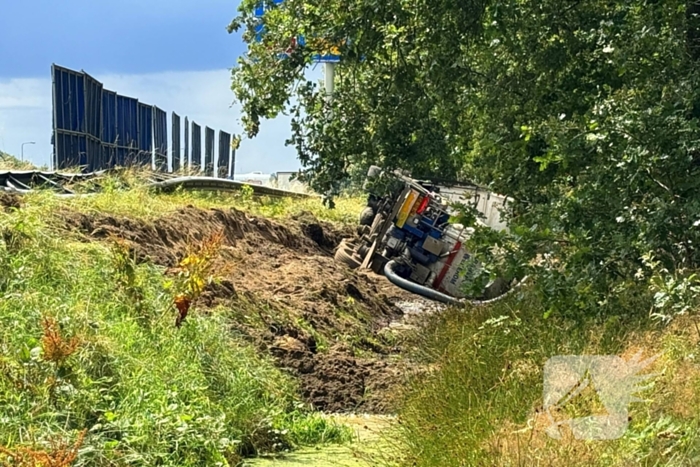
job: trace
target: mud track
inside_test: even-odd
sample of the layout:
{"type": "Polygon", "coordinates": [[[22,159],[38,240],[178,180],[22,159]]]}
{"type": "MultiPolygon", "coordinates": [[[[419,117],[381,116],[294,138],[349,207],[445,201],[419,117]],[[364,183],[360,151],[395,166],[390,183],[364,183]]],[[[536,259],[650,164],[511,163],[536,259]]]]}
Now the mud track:
{"type": "Polygon", "coordinates": [[[367,273],[356,273],[332,261],[333,250],[340,240],[353,235],[352,229],[343,230],[319,221],[308,212],[280,223],[252,216],[238,210],[205,210],[187,207],[151,222],[103,214],[63,213],[67,228],[78,233],[88,241],[101,241],[113,236],[126,240],[133,249],[139,261],[148,261],[167,268],[175,267],[189,245],[223,228],[225,242],[214,269],[217,282],[211,285],[196,306],[201,310],[225,309],[230,311],[232,330],[252,342],[298,379],[302,397],[320,410],[331,412],[357,411],[383,413],[391,411],[395,387],[406,368],[391,355],[398,351],[384,333],[390,323],[400,318],[403,312],[395,303],[415,298],[392,285],[382,277],[367,273]]]}

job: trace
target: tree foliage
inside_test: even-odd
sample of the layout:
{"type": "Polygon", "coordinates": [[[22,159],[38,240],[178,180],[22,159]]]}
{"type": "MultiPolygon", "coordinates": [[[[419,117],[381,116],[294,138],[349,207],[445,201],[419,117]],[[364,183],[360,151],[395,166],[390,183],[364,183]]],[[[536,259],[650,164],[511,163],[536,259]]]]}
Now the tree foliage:
{"type": "Polygon", "coordinates": [[[271,5],[262,22],[267,30],[261,43],[254,42],[254,0],[244,0],[230,30],[242,28],[250,49],[233,71],[233,89],[244,110],[245,129],[252,138],[258,131],[261,120],[289,111],[293,117],[291,143],[295,145],[310,182],[324,191],[355,169],[372,164],[410,169],[415,177],[470,178],[512,199],[508,210],[510,233],[487,240],[501,248],[488,250],[497,274],[535,273],[536,286],[553,312],[614,308],[618,299],[659,274],[682,281],[700,262],[696,246],[700,241],[700,171],[699,4],[690,0],[388,0],[286,0],[280,5],[271,5]],[[302,36],[338,44],[342,58],[332,101],[303,74],[313,55],[326,46],[308,39],[306,47],[290,47],[290,38],[302,36]]]}

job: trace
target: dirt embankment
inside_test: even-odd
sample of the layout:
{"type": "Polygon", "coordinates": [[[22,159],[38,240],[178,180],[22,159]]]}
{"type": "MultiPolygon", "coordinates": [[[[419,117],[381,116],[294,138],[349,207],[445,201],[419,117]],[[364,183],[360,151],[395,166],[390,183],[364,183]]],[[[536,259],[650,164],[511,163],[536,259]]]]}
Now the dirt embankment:
{"type": "Polygon", "coordinates": [[[319,222],[309,212],[280,223],[250,215],[238,210],[204,210],[188,207],[151,222],[100,214],[66,213],[67,226],[91,240],[105,239],[113,235],[129,241],[140,261],[149,261],[165,267],[174,267],[183,255],[188,245],[222,229],[225,237],[224,246],[214,269],[218,282],[210,286],[198,303],[200,309],[224,308],[231,311],[232,332],[238,332],[256,344],[260,350],[273,356],[280,366],[290,371],[299,380],[303,397],[318,409],[331,412],[353,411],[384,412],[391,410],[392,388],[401,376],[403,367],[390,356],[396,351],[384,332],[389,324],[401,317],[402,311],[395,304],[408,296],[379,276],[353,272],[333,261],[332,252],[341,239],[353,235],[351,230],[339,230],[331,224],[319,222]],[[235,310],[247,310],[257,316],[242,318],[235,310]]]}
{"type": "Polygon", "coordinates": [[[13,207],[19,209],[22,205],[20,196],[16,194],[0,191],[0,207],[6,211],[10,211],[13,207]]]}

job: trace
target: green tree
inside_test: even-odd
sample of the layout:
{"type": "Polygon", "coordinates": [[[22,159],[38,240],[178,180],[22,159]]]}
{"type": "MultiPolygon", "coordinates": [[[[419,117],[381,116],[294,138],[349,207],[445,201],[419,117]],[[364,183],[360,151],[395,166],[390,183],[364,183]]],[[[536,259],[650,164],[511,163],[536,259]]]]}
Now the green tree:
{"type": "Polygon", "coordinates": [[[515,0],[418,0],[354,0],[286,0],[280,5],[272,5],[262,19],[266,32],[261,43],[253,41],[258,19],[252,14],[256,1],[244,0],[230,30],[242,28],[250,49],[233,71],[233,89],[244,110],[245,129],[252,138],[258,131],[261,120],[289,111],[293,117],[291,138],[313,186],[324,191],[350,172],[371,164],[410,169],[415,177],[470,178],[512,199],[508,212],[511,233],[494,241],[502,248],[489,250],[494,274],[533,274],[544,301],[552,311],[572,312],[613,309],[617,301],[660,273],[682,279],[698,266],[700,164],[698,120],[700,112],[697,60],[700,56],[698,4],[684,0],[515,0]],[[329,101],[317,84],[306,80],[304,72],[313,55],[326,47],[310,39],[306,47],[290,47],[290,38],[302,36],[338,44],[343,59],[338,69],[335,95],[329,101]],[[279,59],[279,52],[289,50],[289,58],[279,59]]]}

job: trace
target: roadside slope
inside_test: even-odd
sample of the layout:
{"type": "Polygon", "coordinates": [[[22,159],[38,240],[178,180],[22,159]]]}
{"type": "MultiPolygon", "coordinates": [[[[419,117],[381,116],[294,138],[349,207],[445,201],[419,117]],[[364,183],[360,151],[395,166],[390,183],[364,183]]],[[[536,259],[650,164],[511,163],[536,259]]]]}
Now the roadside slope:
{"type": "MultiPolygon", "coordinates": [[[[41,192],[21,198],[3,196],[0,212],[0,368],[0,462],[43,459],[75,459],[76,465],[110,465],[134,462],[149,465],[235,465],[242,456],[346,438],[345,430],[310,411],[386,410],[380,392],[387,389],[386,375],[401,376],[392,368],[393,338],[380,332],[402,312],[393,304],[402,294],[378,278],[354,274],[334,264],[329,252],[349,228],[318,221],[304,210],[315,205],[206,194],[153,195],[149,192],[112,190],[87,198],[59,199],[41,192]],[[223,241],[210,270],[212,279],[180,328],[175,327],[174,265],[215,232],[223,232],[223,241]],[[268,220],[259,214],[273,215],[281,221],[268,220]]],[[[352,208],[327,214],[326,220],[353,219],[352,208]]]]}
{"type": "Polygon", "coordinates": [[[213,282],[206,287],[197,307],[200,312],[224,316],[231,329],[263,351],[272,355],[279,366],[287,370],[300,381],[303,398],[318,410],[334,412],[359,410],[377,412],[388,408],[383,394],[368,394],[368,390],[383,385],[384,371],[393,372],[383,360],[393,352],[392,343],[380,332],[404,313],[394,303],[406,295],[381,277],[353,272],[332,260],[333,249],[348,232],[327,222],[320,222],[308,210],[277,221],[255,216],[237,209],[208,209],[184,207],[152,220],[147,220],[98,212],[89,214],[67,209],[61,212],[65,230],[79,240],[93,242],[124,241],[138,263],[163,267],[167,277],[186,254],[189,246],[219,232],[223,234],[222,247],[212,267],[213,282]]]}
{"type": "Polygon", "coordinates": [[[432,370],[413,381],[400,412],[396,441],[397,464],[408,466],[467,465],[521,466],[539,465],[560,466],[602,466],[657,465],[694,466],[700,461],[700,366],[697,361],[699,339],[697,313],[679,317],[668,326],[651,321],[642,301],[628,302],[628,307],[615,317],[583,319],[577,322],[556,316],[545,319],[543,306],[524,290],[522,298],[514,297],[481,309],[449,310],[433,318],[416,337],[417,357],[432,370]],[[628,428],[620,439],[601,441],[578,440],[565,424],[560,427],[562,439],[553,439],[546,432],[551,423],[595,415],[609,414],[596,391],[595,382],[566,404],[551,409],[551,420],[544,407],[544,368],[549,358],[560,355],[619,355],[626,363],[638,356],[640,361],[657,356],[651,365],[627,375],[622,367],[608,374],[606,378],[616,378],[613,388],[643,399],[629,403],[628,428]],[[629,387],[624,377],[651,375],[649,380],[629,387]]]}

